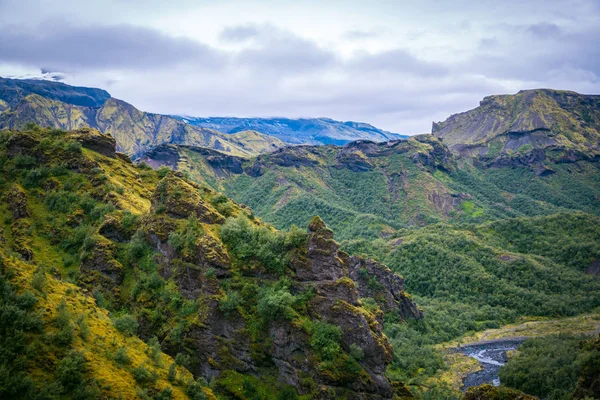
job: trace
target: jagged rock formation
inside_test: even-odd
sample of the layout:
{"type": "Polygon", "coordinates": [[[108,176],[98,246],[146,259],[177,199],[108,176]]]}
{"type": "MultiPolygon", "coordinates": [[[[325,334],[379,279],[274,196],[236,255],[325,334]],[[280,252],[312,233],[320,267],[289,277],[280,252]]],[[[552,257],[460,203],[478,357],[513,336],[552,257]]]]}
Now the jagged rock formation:
{"type": "MultiPolygon", "coordinates": [[[[310,331],[293,320],[280,319],[270,322],[266,328],[266,345],[260,346],[249,332],[248,319],[219,310],[219,279],[231,277],[231,261],[222,243],[210,235],[205,235],[195,243],[192,251],[181,253],[170,244],[169,238],[183,219],[193,215],[201,222],[214,226],[224,222],[219,213],[197,195],[201,188],[186,182],[179,177],[169,174],[158,184],[153,197],[152,208],[154,212],[145,223],[147,235],[164,257],[162,272],[164,279],[173,279],[184,296],[193,300],[203,299],[207,312],[200,326],[192,326],[187,334],[186,346],[193,349],[196,373],[207,378],[219,377],[222,371],[230,369],[242,374],[258,374],[261,367],[268,365],[277,370],[276,374],[281,381],[299,388],[301,392],[312,392],[312,381],[321,386],[321,393],[315,398],[323,398],[334,393],[341,395],[350,389],[356,398],[375,399],[392,398],[396,395],[410,395],[401,385],[390,383],[384,374],[386,364],[391,361],[392,351],[382,331],[382,322],[373,314],[361,308],[358,294],[372,294],[358,290],[350,272],[351,268],[362,264],[378,270],[372,278],[379,285],[375,298],[381,298],[385,311],[396,313],[404,318],[421,318],[422,314],[404,293],[402,280],[385,267],[368,260],[352,257],[339,250],[339,246],[333,239],[333,234],[317,216],[311,223],[307,247],[298,249],[289,264],[296,274],[289,291],[294,295],[315,290],[306,307],[311,318],[341,327],[341,348],[349,352],[352,346],[358,346],[364,353],[364,358],[358,362],[363,372],[333,372],[321,369],[313,354],[310,331]],[[206,270],[214,271],[213,277],[207,276],[206,270]]],[[[245,274],[263,276],[266,271],[259,270],[245,274]]]]}

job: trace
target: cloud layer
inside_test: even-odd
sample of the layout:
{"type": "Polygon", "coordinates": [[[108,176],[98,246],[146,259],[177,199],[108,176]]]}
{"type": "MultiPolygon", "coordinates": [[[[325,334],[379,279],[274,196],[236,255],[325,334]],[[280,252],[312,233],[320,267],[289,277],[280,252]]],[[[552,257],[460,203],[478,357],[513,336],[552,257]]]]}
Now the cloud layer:
{"type": "MultiPolygon", "coordinates": [[[[299,9],[287,24],[268,10],[263,15],[246,15],[241,8],[235,18],[223,15],[222,20],[234,22],[215,22],[213,16],[225,13],[224,9],[203,9],[198,15],[192,9],[169,9],[144,15],[149,23],[124,10],[111,24],[100,18],[102,1],[91,6],[99,11],[86,15],[75,7],[74,15],[52,14],[51,9],[33,11],[25,18],[25,11],[0,0],[0,71],[49,70],[67,74],[67,83],[99,86],[147,111],[207,116],[326,116],[346,120],[365,121],[399,133],[429,132],[431,121],[475,106],[482,96],[543,86],[587,92],[600,93],[600,10],[594,0],[573,2],[539,2],[541,12],[527,15],[516,0],[511,14],[511,1],[496,16],[491,13],[493,6],[473,9],[468,3],[454,2],[453,15],[463,15],[463,20],[447,20],[446,13],[425,15],[425,9],[363,10],[364,2],[349,2],[349,21],[359,21],[362,25],[338,23],[332,27],[319,20],[307,19],[307,27],[295,23],[313,9],[299,9]],[[363,19],[350,19],[350,10],[365,16],[363,19]],[[197,21],[199,28],[185,21],[197,21]],[[390,22],[406,23],[399,27],[390,22]]],[[[322,9],[325,15],[336,10],[322,9]]]]}

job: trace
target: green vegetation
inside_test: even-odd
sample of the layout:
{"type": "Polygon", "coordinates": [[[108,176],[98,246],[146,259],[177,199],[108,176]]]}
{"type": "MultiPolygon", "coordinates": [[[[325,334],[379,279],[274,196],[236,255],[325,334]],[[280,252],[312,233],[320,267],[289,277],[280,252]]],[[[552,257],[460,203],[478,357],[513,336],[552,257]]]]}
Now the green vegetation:
{"type": "Polygon", "coordinates": [[[280,232],[228,198],[166,169],[156,172],[144,165],[137,166],[114,154],[113,143],[105,136],[90,132],[56,132],[34,127],[29,131],[1,133],[0,140],[0,187],[5,194],[0,203],[0,256],[7,261],[2,277],[6,322],[3,326],[3,353],[16,354],[13,365],[2,361],[0,372],[1,398],[87,398],[198,399],[234,396],[241,398],[312,398],[318,395],[347,397],[370,391],[388,380],[372,370],[383,370],[390,350],[374,315],[382,315],[376,301],[364,308],[357,301],[357,289],[348,276],[348,258],[340,252],[324,227],[318,254],[331,254],[344,272],[344,278],[321,282],[318,275],[305,282],[296,277],[297,271],[311,269],[311,259],[323,262],[308,251],[308,231],[295,227],[280,232]],[[297,371],[299,382],[297,389],[277,380],[281,371],[273,352],[286,346],[289,339],[306,356],[284,355],[286,361],[297,371]],[[348,317],[369,323],[350,327],[361,331],[356,343],[346,343],[349,326],[335,325],[348,317]],[[374,362],[359,344],[370,340],[371,347],[384,354],[374,362]],[[329,301],[339,309],[334,315],[333,306],[322,306],[329,301]],[[211,376],[211,387],[201,376],[211,376]],[[247,371],[260,371],[259,379],[247,371]]]}
{"type": "Polygon", "coordinates": [[[500,377],[503,384],[542,398],[553,400],[571,399],[575,390],[580,377],[584,371],[584,366],[597,365],[600,360],[600,352],[586,336],[556,335],[529,339],[520,346],[518,351],[500,371],[500,377]]]}

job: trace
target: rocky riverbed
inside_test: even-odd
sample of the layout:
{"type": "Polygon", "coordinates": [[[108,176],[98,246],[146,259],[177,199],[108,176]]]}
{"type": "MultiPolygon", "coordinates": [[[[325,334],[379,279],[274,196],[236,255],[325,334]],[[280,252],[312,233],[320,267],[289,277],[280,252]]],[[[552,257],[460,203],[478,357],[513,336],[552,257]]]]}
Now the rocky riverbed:
{"type": "Polygon", "coordinates": [[[456,350],[476,359],[480,363],[481,367],[479,371],[469,374],[463,379],[463,384],[462,391],[470,387],[488,383],[497,386],[500,384],[499,371],[501,367],[508,361],[507,352],[515,349],[523,342],[525,338],[509,338],[469,344],[459,347],[456,350]]]}

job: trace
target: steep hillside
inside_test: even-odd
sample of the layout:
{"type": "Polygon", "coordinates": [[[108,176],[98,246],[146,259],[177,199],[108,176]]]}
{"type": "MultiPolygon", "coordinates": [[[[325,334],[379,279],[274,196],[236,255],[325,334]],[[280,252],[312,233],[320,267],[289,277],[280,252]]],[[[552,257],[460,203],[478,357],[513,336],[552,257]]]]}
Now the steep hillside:
{"type": "Polygon", "coordinates": [[[164,143],[184,144],[212,148],[222,152],[245,157],[275,150],[286,145],[277,139],[255,132],[243,132],[236,135],[228,135],[209,129],[192,126],[170,116],[142,112],[126,102],[113,98],[104,90],[75,87],[56,82],[0,79],[0,100],[4,102],[4,106],[0,105],[0,129],[21,129],[31,122],[43,127],[50,127],[67,130],[90,127],[112,135],[117,141],[117,149],[130,155],[136,157],[151,148],[164,143]]]}
{"type": "Polygon", "coordinates": [[[546,160],[557,161],[580,159],[588,159],[600,156],[600,95],[583,95],[573,92],[544,89],[522,91],[515,95],[499,95],[486,97],[481,101],[480,106],[472,110],[451,116],[445,121],[433,124],[432,133],[439,138],[455,153],[471,157],[481,157],[485,163],[507,163],[514,159],[542,162],[546,160]]]}
{"type": "Polygon", "coordinates": [[[215,117],[207,118],[185,117],[177,117],[190,124],[217,130],[221,132],[232,133],[248,130],[254,130],[277,138],[287,143],[294,144],[331,144],[342,145],[352,141],[361,140],[368,140],[377,142],[395,140],[409,137],[381,130],[369,124],[349,121],[343,122],[325,118],[292,119],[286,118],[227,118],[215,117]]]}
{"type": "Polygon", "coordinates": [[[17,365],[3,358],[4,369],[13,368],[16,373],[0,375],[1,398],[23,398],[23,391],[15,392],[7,380],[13,375],[29,387],[32,399],[49,389],[55,398],[110,398],[120,391],[122,398],[211,398],[213,393],[221,398],[293,399],[298,398],[396,399],[412,397],[402,383],[384,374],[395,353],[383,331],[384,315],[399,321],[422,318],[422,314],[403,291],[403,280],[382,264],[341,251],[331,231],[319,217],[312,218],[307,230],[277,231],[228,198],[165,169],[156,171],[132,164],[125,155],[115,152],[115,139],[88,129],[71,132],[38,129],[19,132],[3,132],[0,136],[0,187],[3,194],[0,204],[2,275],[6,303],[18,312],[16,332],[22,340],[14,343],[0,340],[8,350],[23,355],[17,365]],[[212,391],[206,388],[204,379],[210,380],[212,391]]]}

